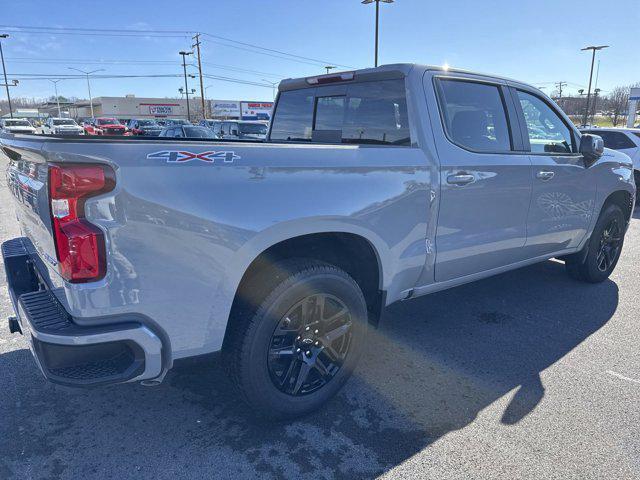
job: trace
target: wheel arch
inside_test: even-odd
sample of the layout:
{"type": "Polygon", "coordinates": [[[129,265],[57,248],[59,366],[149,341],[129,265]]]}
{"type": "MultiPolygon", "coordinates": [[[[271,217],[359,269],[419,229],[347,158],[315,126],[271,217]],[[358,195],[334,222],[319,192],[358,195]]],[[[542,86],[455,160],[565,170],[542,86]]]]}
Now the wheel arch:
{"type": "Polygon", "coordinates": [[[295,258],[311,259],[334,265],[348,273],[362,289],[367,305],[370,323],[377,325],[386,300],[384,288],[384,267],[380,251],[370,239],[361,234],[350,231],[338,231],[334,230],[300,234],[271,243],[251,257],[237,282],[222,345],[224,349],[235,322],[241,322],[247,312],[252,311],[268,292],[260,291],[260,286],[264,283],[259,279],[264,275],[270,275],[269,270],[282,261],[295,258]]]}
{"type": "Polygon", "coordinates": [[[627,190],[616,190],[608,195],[604,201],[600,210],[599,215],[610,205],[614,204],[619,206],[622,210],[628,223],[633,213],[634,207],[634,198],[632,193],[627,190]]]}

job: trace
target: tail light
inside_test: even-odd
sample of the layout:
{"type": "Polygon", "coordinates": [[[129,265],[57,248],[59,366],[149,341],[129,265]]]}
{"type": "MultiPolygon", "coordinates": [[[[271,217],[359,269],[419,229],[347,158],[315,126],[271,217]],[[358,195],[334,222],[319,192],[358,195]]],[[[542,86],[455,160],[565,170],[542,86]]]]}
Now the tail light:
{"type": "Polygon", "coordinates": [[[114,171],[106,165],[80,164],[73,165],[50,165],[49,170],[49,188],[52,223],[57,257],[61,275],[69,282],[80,283],[98,280],[104,277],[106,270],[105,245],[104,235],[100,229],[84,218],[84,206],[86,199],[113,190],[115,183],[114,171]]]}

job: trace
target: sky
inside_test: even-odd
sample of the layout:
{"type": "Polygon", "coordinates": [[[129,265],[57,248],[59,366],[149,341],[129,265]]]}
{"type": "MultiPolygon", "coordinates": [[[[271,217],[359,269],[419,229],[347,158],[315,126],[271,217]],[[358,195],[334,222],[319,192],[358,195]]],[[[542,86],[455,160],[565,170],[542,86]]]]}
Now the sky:
{"type": "MultiPolygon", "coordinates": [[[[375,5],[362,5],[359,0],[226,0],[182,2],[159,0],[99,2],[67,0],[0,0],[0,32],[11,35],[2,41],[9,80],[20,79],[18,87],[12,87],[12,96],[44,98],[54,95],[53,82],[34,78],[34,74],[53,79],[76,74],[70,67],[86,70],[105,69],[95,75],[113,76],[156,75],[152,78],[92,78],[92,96],[180,97],[178,90],[183,84],[180,50],[191,50],[191,32],[201,32],[204,81],[207,99],[272,100],[271,84],[283,79],[324,73],[324,64],[337,65],[341,71],[373,66],[375,5]],[[109,35],[96,35],[95,29],[116,29],[109,35]]],[[[605,94],[616,86],[640,82],[640,50],[638,46],[640,22],[640,0],[495,0],[471,1],[400,0],[380,6],[380,64],[407,62],[449,66],[506,76],[541,87],[550,95],[557,81],[569,82],[562,93],[572,93],[588,84],[591,53],[579,50],[588,45],[611,45],[597,54],[600,61],[598,86],[605,94]]],[[[58,82],[58,94],[70,97],[88,98],[85,79],[66,79],[58,82]]],[[[199,88],[198,80],[189,78],[189,88],[199,88]]],[[[195,66],[187,66],[188,73],[197,74],[195,66]]]]}

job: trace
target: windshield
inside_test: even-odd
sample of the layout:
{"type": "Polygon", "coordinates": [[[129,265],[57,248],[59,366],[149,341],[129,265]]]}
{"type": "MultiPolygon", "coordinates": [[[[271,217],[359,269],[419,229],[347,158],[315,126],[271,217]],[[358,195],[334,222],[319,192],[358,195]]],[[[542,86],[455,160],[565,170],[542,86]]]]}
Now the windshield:
{"type": "Polygon", "coordinates": [[[214,138],[213,133],[209,129],[202,127],[196,126],[191,127],[184,127],[184,132],[186,137],[199,138],[214,138]]]}
{"type": "Polygon", "coordinates": [[[101,119],[98,119],[96,123],[99,125],[104,125],[119,124],[119,122],[114,118],[105,118],[101,119]]]}
{"type": "Polygon", "coordinates": [[[248,123],[244,124],[239,124],[239,130],[241,134],[247,134],[266,135],[267,131],[267,126],[263,124],[252,124],[248,123]]]}
{"type": "Polygon", "coordinates": [[[159,125],[153,120],[141,120],[139,121],[138,122],[139,126],[148,126],[159,127],[159,125]]]}
{"type": "Polygon", "coordinates": [[[31,127],[31,125],[28,121],[24,120],[5,120],[5,125],[8,126],[22,126],[31,127]]]}
{"type": "Polygon", "coordinates": [[[68,125],[75,126],[76,124],[77,123],[73,120],[69,119],[57,119],[53,120],[53,122],[54,125],[68,125]]]}

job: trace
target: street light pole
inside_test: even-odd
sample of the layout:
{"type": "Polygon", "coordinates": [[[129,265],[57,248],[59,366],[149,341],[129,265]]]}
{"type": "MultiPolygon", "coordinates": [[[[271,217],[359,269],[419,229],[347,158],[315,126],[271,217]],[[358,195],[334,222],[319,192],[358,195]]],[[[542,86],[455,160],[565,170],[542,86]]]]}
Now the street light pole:
{"type": "Polygon", "coordinates": [[[61,111],[60,106],[58,93],[57,88],[57,83],[61,81],[63,79],[60,79],[56,80],[48,80],[50,81],[54,84],[55,94],[57,106],[58,116],[60,119],[61,115],[61,111]]]}
{"type": "Polygon", "coordinates": [[[367,5],[375,2],[376,7],[376,11],[375,16],[376,14],[375,25],[375,51],[374,64],[376,68],[378,65],[378,54],[379,22],[379,2],[388,3],[393,3],[395,0],[362,0],[361,3],[367,5]]]}
{"type": "Polygon", "coordinates": [[[89,75],[102,71],[106,71],[103,69],[99,69],[91,71],[88,72],[83,70],[72,67],[67,68],[85,74],[86,76],[90,106],[91,114],[91,118],[95,118],[93,105],[93,101],[91,92],[90,85],[89,75]]]}
{"type": "Polygon", "coordinates": [[[3,72],[7,98],[8,102],[10,118],[14,118],[13,117],[10,94],[9,91],[9,86],[6,71],[4,59],[1,39],[10,37],[8,34],[0,34],[0,56],[2,63],[3,72]]]}
{"type": "Polygon", "coordinates": [[[585,51],[592,50],[592,59],[591,64],[589,81],[587,93],[587,101],[582,123],[586,126],[588,119],[590,108],[590,102],[593,71],[594,68],[596,51],[601,50],[608,47],[608,45],[602,45],[598,46],[589,46],[581,49],[581,51],[585,51]]]}
{"type": "Polygon", "coordinates": [[[186,67],[186,56],[189,55],[193,54],[193,52],[180,51],[179,53],[182,57],[183,61],[183,67],[185,87],[185,93],[187,108],[187,119],[190,123],[190,120],[191,122],[190,115],[189,96],[188,87],[186,67]]]}

